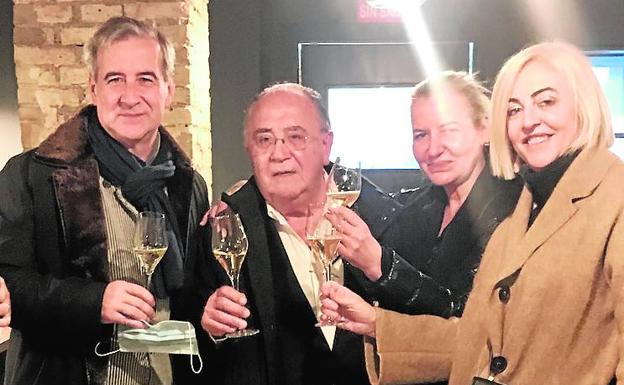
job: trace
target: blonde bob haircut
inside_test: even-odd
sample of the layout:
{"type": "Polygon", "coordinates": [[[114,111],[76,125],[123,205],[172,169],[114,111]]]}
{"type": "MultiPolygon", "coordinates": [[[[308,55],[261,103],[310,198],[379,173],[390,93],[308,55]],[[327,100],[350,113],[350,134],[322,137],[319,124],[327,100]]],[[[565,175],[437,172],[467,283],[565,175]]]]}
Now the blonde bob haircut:
{"type": "MultiPolygon", "coordinates": [[[[122,16],[111,18],[104,23],[94,34],[84,47],[83,58],[88,67],[91,76],[95,77],[97,73],[97,55],[101,49],[116,42],[125,40],[133,37],[140,38],[152,39],[157,42],[159,47],[161,60],[161,70],[165,81],[171,80],[173,76],[175,60],[175,51],[171,42],[154,26],[129,17],[122,16]]],[[[124,60],[122,57],[118,60],[124,60]]]]}
{"type": "Polygon", "coordinates": [[[562,75],[571,87],[574,99],[573,103],[576,111],[578,135],[567,150],[566,154],[585,148],[609,148],[613,142],[613,133],[608,105],[599,83],[586,56],[577,48],[569,43],[559,42],[543,42],[525,48],[508,59],[498,74],[492,95],[490,160],[493,174],[504,179],[513,179],[517,168],[524,163],[514,151],[507,134],[507,116],[508,106],[516,80],[527,64],[533,61],[539,61],[551,66],[562,75]]]}

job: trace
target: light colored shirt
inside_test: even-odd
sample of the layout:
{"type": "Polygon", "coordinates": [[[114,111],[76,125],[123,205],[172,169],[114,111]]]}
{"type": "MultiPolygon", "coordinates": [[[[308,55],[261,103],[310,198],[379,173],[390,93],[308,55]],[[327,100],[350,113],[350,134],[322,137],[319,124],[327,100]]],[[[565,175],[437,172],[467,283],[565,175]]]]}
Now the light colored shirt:
{"type": "MultiPolygon", "coordinates": [[[[323,267],[321,261],[314,257],[305,240],[302,239],[288,223],[286,219],[277,210],[267,203],[267,209],[269,217],[273,219],[276,227],[292,268],[299,284],[312,310],[318,319],[321,313],[320,304],[320,285],[323,281],[323,267]]],[[[332,268],[332,280],[341,284],[344,282],[344,271],[342,259],[338,258],[334,262],[332,268]]],[[[331,350],[333,344],[336,330],[336,326],[324,326],[320,328],[331,350]]]]}

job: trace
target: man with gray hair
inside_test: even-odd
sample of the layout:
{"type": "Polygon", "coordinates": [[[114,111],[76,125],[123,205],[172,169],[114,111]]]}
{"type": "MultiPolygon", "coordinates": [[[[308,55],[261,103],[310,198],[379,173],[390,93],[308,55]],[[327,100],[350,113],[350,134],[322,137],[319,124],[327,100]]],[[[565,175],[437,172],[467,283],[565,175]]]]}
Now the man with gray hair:
{"type": "Polygon", "coordinates": [[[170,42],[155,28],[128,17],[117,17],[109,20],[98,29],[85,48],[85,58],[90,70],[88,92],[93,103],[62,125],[36,148],[14,157],[0,173],[0,275],[4,277],[13,299],[12,334],[6,365],[5,384],[70,384],[74,385],[157,384],[189,383],[168,355],[142,352],[121,352],[102,357],[94,351],[116,351],[117,328],[138,328],[167,319],[186,319],[189,310],[182,302],[190,285],[186,278],[194,268],[197,243],[197,225],[208,204],[206,185],[201,176],[191,168],[191,162],[161,124],[164,113],[171,103],[174,89],[173,77],[174,51],[170,42]],[[149,288],[133,250],[132,234],[139,212],[159,212],[166,217],[167,252],[153,274],[149,288]]]}

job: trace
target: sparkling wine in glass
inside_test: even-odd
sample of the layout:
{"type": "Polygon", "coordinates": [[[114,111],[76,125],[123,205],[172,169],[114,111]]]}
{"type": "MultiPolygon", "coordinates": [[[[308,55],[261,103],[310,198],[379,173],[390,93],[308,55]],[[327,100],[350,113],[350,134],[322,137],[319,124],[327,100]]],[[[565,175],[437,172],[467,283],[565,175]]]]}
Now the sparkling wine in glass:
{"type": "MultiPolygon", "coordinates": [[[[238,214],[234,213],[231,209],[227,208],[222,211],[210,220],[212,229],[212,248],[214,256],[225,271],[230,279],[232,286],[238,291],[240,291],[239,283],[240,271],[248,249],[248,243],[244,228],[238,214]]],[[[236,338],[250,336],[260,333],[258,329],[247,328],[249,329],[239,330],[225,335],[226,338],[236,338]]]]}
{"type": "MultiPolygon", "coordinates": [[[[323,267],[325,281],[332,281],[332,265],[338,254],[337,250],[341,238],[339,232],[331,223],[327,218],[328,213],[326,204],[309,204],[306,220],[306,237],[309,246],[314,258],[317,258],[321,263],[323,267]]],[[[324,326],[331,325],[334,323],[328,322],[319,322],[315,326],[324,326]]]]}
{"type": "Polygon", "coordinates": [[[146,275],[147,279],[146,285],[149,290],[151,281],[151,277],[156,267],[166,252],[168,245],[168,241],[166,233],[166,224],[165,215],[161,213],[148,211],[146,212],[140,212],[135,225],[133,240],[133,251],[139,260],[142,273],[146,275]]]}
{"type": "Polygon", "coordinates": [[[328,182],[328,189],[327,194],[328,200],[333,207],[343,206],[347,207],[351,207],[358,198],[360,194],[362,182],[361,175],[361,167],[359,162],[357,168],[350,168],[336,164],[330,173],[331,178],[328,182]]]}

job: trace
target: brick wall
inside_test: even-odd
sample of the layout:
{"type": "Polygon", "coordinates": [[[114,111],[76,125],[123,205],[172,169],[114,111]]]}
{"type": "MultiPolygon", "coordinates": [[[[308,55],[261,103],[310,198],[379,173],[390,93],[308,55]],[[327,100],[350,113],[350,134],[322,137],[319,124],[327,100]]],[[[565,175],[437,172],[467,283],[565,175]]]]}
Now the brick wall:
{"type": "Polygon", "coordinates": [[[86,89],[88,72],[82,60],[82,47],[100,24],[112,16],[124,15],[155,23],[174,42],[176,51],[175,81],[176,87],[173,105],[165,117],[164,123],[192,159],[195,166],[211,185],[210,89],[207,0],[155,0],[151,1],[111,0],[14,0],[14,37],[16,72],[18,84],[18,109],[22,133],[22,142],[25,149],[35,147],[53,131],[58,125],[72,116],[87,102],[86,89]]]}

